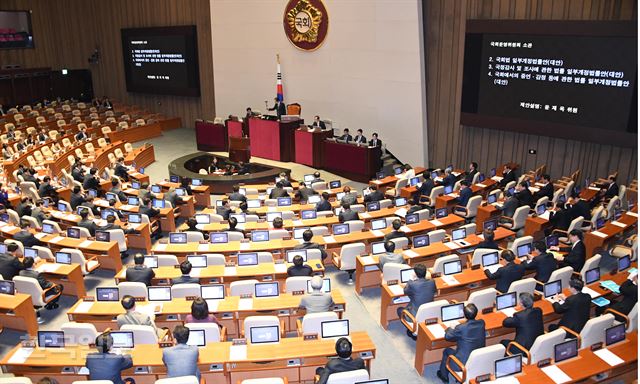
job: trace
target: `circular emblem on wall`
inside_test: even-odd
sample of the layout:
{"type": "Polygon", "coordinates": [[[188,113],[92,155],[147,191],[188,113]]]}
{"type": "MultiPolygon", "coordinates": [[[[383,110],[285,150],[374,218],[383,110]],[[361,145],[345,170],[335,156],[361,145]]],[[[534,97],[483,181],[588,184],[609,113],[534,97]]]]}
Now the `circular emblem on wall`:
{"type": "Polygon", "coordinates": [[[310,51],[318,49],[323,43],[327,35],[329,23],[328,14],[322,0],[289,0],[284,13],[283,26],[288,39],[295,46],[300,49],[310,51]]]}

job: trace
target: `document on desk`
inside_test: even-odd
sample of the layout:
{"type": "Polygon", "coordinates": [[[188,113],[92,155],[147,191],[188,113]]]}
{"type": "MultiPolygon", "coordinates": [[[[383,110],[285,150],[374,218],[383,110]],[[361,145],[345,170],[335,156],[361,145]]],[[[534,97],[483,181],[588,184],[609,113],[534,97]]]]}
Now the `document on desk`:
{"type": "Polygon", "coordinates": [[[458,280],[453,276],[449,275],[443,275],[441,278],[444,283],[450,286],[460,284],[458,280]]]}
{"type": "Polygon", "coordinates": [[[327,236],[324,236],[323,239],[325,243],[329,244],[334,243],[336,242],[335,238],[331,235],[327,236]]]}
{"type": "Polygon", "coordinates": [[[213,313],[216,312],[217,312],[218,307],[221,300],[212,299],[209,299],[205,300],[207,303],[209,312],[213,313]]]}
{"type": "Polygon", "coordinates": [[[508,377],[504,377],[493,380],[483,382],[483,383],[488,384],[518,384],[520,383],[518,379],[514,376],[506,376],[508,377]]]}
{"type": "Polygon", "coordinates": [[[582,292],[590,295],[592,299],[600,296],[600,294],[592,289],[591,289],[587,287],[583,287],[582,292]]]}
{"type": "Polygon", "coordinates": [[[397,210],[393,213],[397,216],[405,218],[403,217],[405,217],[407,213],[407,209],[403,208],[401,208],[397,210]]]}
{"type": "Polygon", "coordinates": [[[436,339],[443,339],[445,336],[445,330],[442,326],[441,324],[437,323],[436,324],[426,325],[427,328],[436,339]]]}
{"type": "Polygon", "coordinates": [[[588,187],[589,190],[598,191],[600,191],[600,188],[596,187],[588,187]]]}
{"type": "Polygon", "coordinates": [[[6,225],[1,229],[6,232],[10,232],[18,228],[12,225],[6,225]]]}
{"type": "Polygon", "coordinates": [[[394,296],[400,296],[404,295],[404,290],[402,286],[398,284],[396,284],[388,286],[389,290],[391,291],[394,296]]]}
{"type": "Polygon", "coordinates": [[[87,248],[92,246],[94,242],[90,240],[83,240],[78,246],[78,247],[83,248],[87,248]]]}
{"type": "Polygon", "coordinates": [[[484,188],[488,187],[486,185],[481,183],[477,183],[476,186],[480,188],[484,188]]]}
{"type": "Polygon", "coordinates": [[[376,237],[383,237],[384,235],[384,233],[382,231],[378,230],[372,230],[371,233],[376,237]]]}
{"type": "Polygon", "coordinates": [[[24,364],[33,352],[35,348],[23,348],[21,347],[14,353],[8,361],[9,364],[24,364]]]}
{"type": "Polygon", "coordinates": [[[503,178],[504,177],[497,176],[493,176],[491,179],[497,182],[500,182],[503,178]]]}
{"type": "Polygon", "coordinates": [[[294,226],[300,226],[304,225],[303,221],[301,220],[293,220],[292,223],[294,226]]]}
{"type": "Polygon", "coordinates": [[[627,226],[627,225],[618,221],[614,221],[610,222],[614,225],[615,225],[622,228],[626,228],[627,226]]]}
{"type": "Polygon", "coordinates": [[[46,264],[42,264],[36,268],[37,271],[41,273],[55,273],[58,269],[60,265],[59,264],[51,263],[44,263],[46,264]]]}
{"type": "Polygon", "coordinates": [[[77,216],[73,214],[68,214],[64,216],[65,219],[71,221],[72,221],[76,220],[77,216]]]}
{"type": "Polygon", "coordinates": [[[276,273],[287,273],[288,266],[284,263],[279,263],[281,264],[275,264],[274,267],[276,273]]]}
{"type": "Polygon", "coordinates": [[[442,222],[436,219],[428,221],[435,226],[438,227],[440,227],[444,225],[442,222]]]}
{"type": "Polygon", "coordinates": [[[167,244],[164,244],[160,243],[155,245],[155,251],[165,251],[167,247],[167,244]]]}
{"type": "Polygon", "coordinates": [[[56,244],[64,239],[65,238],[60,236],[56,236],[48,241],[51,243],[52,243],[56,244]]]}
{"type": "Polygon", "coordinates": [[[95,302],[87,301],[83,301],[83,302],[79,304],[76,308],[74,312],[79,313],[88,313],[91,309],[94,303],[95,302]]]}
{"type": "Polygon", "coordinates": [[[401,226],[399,230],[405,233],[410,232],[411,230],[408,226],[404,225],[402,226],[401,226]]]}
{"type": "Polygon", "coordinates": [[[510,307],[512,308],[506,308],[501,310],[502,313],[506,315],[504,316],[511,317],[516,313],[516,308],[514,307],[510,307]]]}
{"type": "Polygon", "coordinates": [[[243,251],[248,250],[251,248],[251,244],[248,242],[241,242],[239,248],[239,250],[243,251]]]}
{"type": "Polygon", "coordinates": [[[277,207],[273,207],[269,206],[268,208],[267,206],[267,211],[270,212],[275,212],[277,211],[277,207]]]}
{"type": "Polygon", "coordinates": [[[637,219],[638,215],[636,212],[628,211],[625,213],[630,216],[635,217],[636,217],[637,219]]]}
{"type": "Polygon", "coordinates": [[[403,254],[411,258],[416,257],[420,256],[419,255],[418,253],[412,250],[407,250],[403,252],[403,254]]]}
{"type": "Polygon", "coordinates": [[[452,241],[450,242],[448,242],[444,243],[445,246],[453,250],[460,248],[460,246],[454,242],[452,241]]]}
{"type": "Polygon", "coordinates": [[[360,258],[363,265],[372,265],[377,264],[373,258],[372,256],[361,256],[360,258]]]}
{"type": "Polygon", "coordinates": [[[371,215],[367,212],[363,212],[359,214],[359,217],[362,219],[366,219],[371,218],[371,215]]]}
{"type": "Polygon", "coordinates": [[[236,267],[234,266],[225,266],[224,271],[224,276],[233,276],[237,274],[236,267]]]}
{"type": "Polygon", "coordinates": [[[624,363],[624,360],[619,357],[609,350],[605,348],[604,349],[600,349],[594,352],[594,354],[611,366],[615,366],[624,363]]]}
{"type": "Polygon", "coordinates": [[[134,207],[131,205],[125,204],[121,206],[120,205],[120,210],[124,210],[127,211],[132,209],[134,207]]]}
{"type": "Polygon", "coordinates": [[[374,184],[378,184],[378,185],[382,183],[380,180],[374,180],[373,182],[374,184]]]}
{"type": "Polygon", "coordinates": [[[557,384],[562,384],[571,381],[572,379],[556,365],[550,365],[540,369],[551,379],[557,384]]]}
{"type": "Polygon", "coordinates": [[[606,238],[608,235],[599,231],[591,231],[593,232],[589,232],[592,234],[602,238],[606,238]]]}
{"type": "Polygon", "coordinates": [[[550,216],[551,211],[548,210],[543,213],[543,214],[538,216],[538,217],[548,221],[550,216]]]}
{"type": "Polygon", "coordinates": [[[198,251],[201,252],[205,252],[209,251],[209,243],[200,243],[202,244],[198,244],[198,251]]]}
{"type": "Polygon", "coordinates": [[[238,302],[238,310],[252,310],[253,308],[253,298],[240,298],[238,302]]]}

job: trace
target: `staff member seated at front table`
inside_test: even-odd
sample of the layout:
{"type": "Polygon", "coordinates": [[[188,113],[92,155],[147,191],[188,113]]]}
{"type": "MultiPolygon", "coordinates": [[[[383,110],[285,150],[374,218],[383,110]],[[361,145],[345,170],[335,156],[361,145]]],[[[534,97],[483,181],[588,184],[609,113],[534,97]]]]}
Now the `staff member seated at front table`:
{"type": "Polygon", "coordinates": [[[95,343],[98,353],[89,353],[86,358],[85,366],[89,369],[89,380],[108,380],[115,384],[124,384],[121,375],[122,371],[132,367],[133,363],[131,355],[127,354],[123,354],[109,353],[113,343],[113,339],[109,331],[97,336],[95,343]]]}
{"type": "Polygon", "coordinates": [[[347,128],[346,127],[343,131],[343,135],[339,137],[338,138],[337,140],[341,142],[349,143],[349,142],[353,141],[353,137],[349,134],[349,129],[347,128]]]}
{"type": "Polygon", "coordinates": [[[152,279],[155,277],[155,273],[152,268],[150,268],[144,265],[144,255],[138,253],[134,255],[134,266],[127,268],[125,275],[126,281],[131,282],[141,282],[150,287],[152,279]]]}
{"type": "Polygon", "coordinates": [[[322,130],[326,130],[326,126],[324,122],[320,119],[320,116],[316,115],[315,117],[314,115],[314,120],[312,124],[312,127],[315,128],[319,128],[322,130]]]}
{"type": "Polygon", "coordinates": [[[377,133],[373,133],[372,135],[372,139],[368,141],[370,142],[367,144],[371,147],[380,147],[382,146],[382,142],[379,138],[378,140],[378,135],[377,133]]]}
{"type": "Polygon", "coordinates": [[[354,138],[354,143],[359,145],[362,144],[367,144],[367,140],[366,137],[363,136],[363,130],[358,128],[356,136],[354,138]]]}

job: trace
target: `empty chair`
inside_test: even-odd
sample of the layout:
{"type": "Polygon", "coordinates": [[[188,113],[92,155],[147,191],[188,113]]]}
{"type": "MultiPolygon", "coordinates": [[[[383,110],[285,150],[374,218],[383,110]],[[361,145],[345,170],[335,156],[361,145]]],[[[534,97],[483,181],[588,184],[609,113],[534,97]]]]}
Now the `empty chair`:
{"type": "MultiPolygon", "coordinates": [[[[572,267],[568,266],[553,271],[549,278],[549,282],[557,280],[561,280],[562,289],[569,288],[569,281],[574,271],[572,267]]],[[[541,285],[545,283],[540,282],[541,285]]]]}
{"type": "MultiPolygon", "coordinates": [[[[19,293],[30,295],[33,306],[37,309],[43,307],[57,299],[63,292],[53,293],[53,286],[43,290],[37,279],[29,277],[19,276],[14,276],[13,281],[15,286],[15,290],[19,293]]],[[[41,321],[38,310],[37,312],[39,322],[41,321]]]]}
{"type": "Polygon", "coordinates": [[[123,158],[125,157],[124,154],[120,148],[116,148],[114,151],[114,155],[118,158],[123,158]]]}
{"type": "Polygon", "coordinates": [[[366,250],[364,243],[355,243],[351,244],[347,244],[341,247],[340,255],[333,253],[333,262],[340,270],[347,271],[349,275],[349,279],[348,284],[353,284],[353,274],[356,268],[356,256],[365,254],[366,250]]]}
{"type": "Polygon", "coordinates": [[[322,260],[322,254],[321,250],[317,249],[307,249],[307,259],[308,261],[315,260],[322,260]]]}
{"type": "Polygon", "coordinates": [[[471,234],[475,234],[476,232],[476,224],[474,223],[470,223],[461,226],[458,228],[464,228],[467,236],[471,234]]]}
{"type": "Polygon", "coordinates": [[[129,126],[127,122],[126,121],[122,121],[118,123],[118,128],[123,130],[129,128],[129,126]]]}
{"type": "Polygon", "coordinates": [[[126,294],[134,297],[142,297],[147,298],[147,287],[144,283],[138,282],[121,282],[118,284],[119,296],[123,298],[126,294]]]}
{"type": "Polygon", "coordinates": [[[439,196],[444,194],[444,186],[437,186],[432,189],[430,195],[428,196],[420,196],[420,201],[424,204],[428,205],[430,207],[435,207],[436,198],[439,196]]]}
{"type": "Polygon", "coordinates": [[[294,276],[288,277],[285,281],[285,289],[286,293],[289,293],[301,291],[306,292],[307,290],[307,283],[311,280],[311,276],[294,276]]]}
{"type": "Polygon", "coordinates": [[[125,324],[120,327],[120,330],[125,331],[129,331],[133,332],[134,342],[136,345],[149,344],[157,344],[159,340],[155,330],[152,326],[148,325],[125,324]]]}
{"type": "Polygon", "coordinates": [[[128,154],[133,152],[134,149],[133,148],[132,144],[127,142],[127,143],[124,144],[124,148],[126,153],[128,154]]]}
{"type": "Polygon", "coordinates": [[[607,220],[611,220],[614,216],[615,210],[616,208],[620,208],[621,203],[620,202],[620,198],[617,196],[613,196],[609,201],[606,207],[607,217],[606,215],[607,220]]]}
{"type": "Polygon", "coordinates": [[[481,290],[475,291],[470,294],[466,302],[467,304],[472,303],[480,310],[494,306],[498,292],[495,288],[488,288],[481,290]]]}
{"type": "Polygon", "coordinates": [[[518,251],[517,251],[519,246],[529,243],[532,244],[533,242],[533,237],[531,236],[523,236],[514,240],[514,241],[509,248],[514,254],[514,255],[518,256],[518,251]]]}
{"type": "Polygon", "coordinates": [[[460,261],[460,259],[459,255],[455,254],[453,255],[441,256],[436,259],[432,268],[432,273],[443,273],[444,271],[444,264],[450,262],[456,261],[460,261]]]}
{"type": "Polygon", "coordinates": [[[84,145],[86,150],[89,154],[95,154],[95,149],[92,143],[88,143],[84,145]]]}
{"type": "Polygon", "coordinates": [[[479,207],[482,202],[482,196],[474,196],[470,198],[465,206],[457,206],[453,209],[455,214],[464,218],[468,220],[475,218],[479,207]]]}
{"type": "Polygon", "coordinates": [[[72,226],[71,228],[77,229],[80,233],[80,237],[83,238],[87,238],[91,237],[90,231],[86,228],[84,227],[72,226]]]}
{"type": "Polygon", "coordinates": [[[566,332],[576,335],[579,341],[580,349],[590,348],[594,344],[601,342],[604,343],[605,339],[605,330],[614,325],[614,315],[610,313],[607,313],[600,316],[598,316],[587,321],[579,335],[567,328],[563,327],[566,332]]]}
{"type": "Polygon", "coordinates": [[[526,292],[533,294],[537,283],[535,279],[531,278],[527,278],[515,281],[511,284],[509,288],[508,293],[515,292],[517,293],[516,297],[519,297],[521,293],[526,292]]]}
{"type": "Polygon", "coordinates": [[[328,227],[324,226],[315,226],[310,228],[314,236],[324,236],[329,235],[329,231],[328,227]]]}
{"type": "Polygon", "coordinates": [[[240,241],[244,239],[244,235],[242,232],[232,231],[227,231],[228,239],[228,241],[240,241]]]}
{"type": "MultiPolygon", "coordinates": [[[[586,272],[599,266],[602,256],[599,254],[595,254],[590,258],[586,260],[584,265],[580,273],[582,277],[583,281],[586,281],[586,272]]],[[[565,286],[563,282],[563,284],[563,289],[565,286]]],[[[549,281],[554,281],[550,279],[549,281]]]]}
{"type": "Polygon", "coordinates": [[[205,339],[207,343],[224,341],[224,327],[221,328],[218,324],[214,323],[185,323],[185,326],[192,330],[205,330],[205,339]]]}
{"type": "Polygon", "coordinates": [[[225,256],[221,254],[206,254],[207,260],[207,266],[225,265],[226,261],[225,256]]]}
{"type": "Polygon", "coordinates": [[[432,231],[428,232],[429,242],[431,244],[438,242],[442,242],[446,237],[446,231],[442,229],[432,231]]]}
{"type": "Polygon", "coordinates": [[[43,260],[47,260],[54,261],[55,259],[52,252],[50,248],[47,247],[35,245],[31,247],[36,250],[39,258],[43,260]]]}
{"type": "MultiPolygon", "coordinates": [[[[28,377],[8,376],[13,374],[8,374],[4,373],[0,379],[0,384],[32,384],[32,380],[28,377]]],[[[103,384],[114,384],[110,381],[107,382],[109,383],[100,383],[103,384]]]]}
{"type": "Polygon", "coordinates": [[[447,371],[460,383],[468,383],[473,379],[481,375],[494,373],[494,362],[504,357],[505,351],[505,347],[500,344],[474,349],[470,354],[465,365],[452,354],[446,362],[447,371]],[[452,361],[456,364],[451,364],[452,361]]]}
{"type": "Polygon", "coordinates": [[[57,234],[62,232],[61,228],[60,227],[57,222],[49,220],[43,220],[43,225],[47,224],[51,226],[53,229],[53,234],[57,234]]]}
{"type": "Polygon", "coordinates": [[[178,259],[177,256],[173,255],[157,255],[158,259],[158,267],[165,266],[172,266],[179,265],[178,259]]]}
{"type": "Polygon", "coordinates": [[[289,238],[292,236],[291,235],[287,230],[283,229],[276,229],[274,230],[270,230],[269,233],[269,239],[273,240],[280,239],[289,238]]]}
{"type": "Polygon", "coordinates": [[[95,343],[95,339],[99,334],[95,326],[91,323],[86,323],[68,322],[63,324],[62,324],[60,329],[64,332],[65,342],[74,345],[87,345],[95,343]]]}
{"type": "Polygon", "coordinates": [[[298,334],[300,336],[311,334],[321,335],[321,322],[327,321],[338,320],[338,316],[336,312],[331,311],[327,312],[323,312],[306,314],[301,321],[297,319],[298,330],[297,328],[298,334]]]}
{"type": "Polygon", "coordinates": [[[251,328],[258,327],[270,326],[274,326],[278,327],[278,333],[282,332],[283,328],[281,325],[280,319],[276,316],[249,316],[244,319],[243,324],[242,331],[243,336],[247,338],[247,342],[250,343],[251,341],[251,337],[249,337],[251,333],[251,328]]]}
{"type": "Polygon", "coordinates": [[[418,309],[415,316],[405,309],[401,314],[400,319],[405,328],[415,335],[417,334],[418,325],[427,319],[440,318],[441,314],[441,307],[450,304],[447,300],[440,299],[429,303],[422,304],[418,309]]]}
{"type": "Polygon", "coordinates": [[[554,358],[554,346],[564,341],[567,332],[561,328],[555,330],[538,336],[531,347],[528,351],[521,345],[514,341],[510,342],[507,348],[507,352],[510,356],[513,346],[523,353],[523,362],[532,365],[540,361],[547,359],[554,358]]]}
{"type": "Polygon", "coordinates": [[[200,284],[194,283],[188,283],[184,284],[177,284],[171,286],[171,298],[185,298],[189,296],[200,296],[200,284]]]}
{"type": "Polygon", "coordinates": [[[142,126],[146,124],[144,119],[140,118],[138,119],[136,119],[135,122],[137,126],[142,126]]]}
{"type": "Polygon", "coordinates": [[[390,199],[384,199],[379,201],[380,207],[382,209],[384,209],[390,207],[392,204],[392,200],[390,199]]]}
{"type": "Polygon", "coordinates": [[[358,213],[362,213],[366,211],[365,206],[362,204],[354,204],[350,206],[351,210],[358,213]]]}
{"type": "Polygon", "coordinates": [[[87,259],[81,251],[77,249],[69,248],[62,248],[59,252],[69,253],[71,256],[71,262],[74,264],[79,264],[81,268],[83,275],[89,274],[101,266],[97,258],[97,256],[93,256],[87,259]]]}
{"type": "Polygon", "coordinates": [[[272,263],[275,261],[271,252],[266,252],[262,251],[264,252],[258,252],[258,262],[259,264],[268,263],[272,263]]]}
{"type": "Polygon", "coordinates": [[[399,237],[389,240],[395,244],[395,249],[404,249],[408,248],[409,242],[409,241],[407,237],[399,237]]]}
{"type": "Polygon", "coordinates": [[[365,369],[356,370],[336,373],[329,375],[327,379],[327,384],[352,384],[369,380],[369,372],[365,369]]]}
{"type": "Polygon", "coordinates": [[[382,279],[384,283],[388,284],[389,281],[395,281],[399,283],[401,280],[401,271],[404,269],[410,268],[408,265],[404,264],[388,262],[384,264],[382,272],[382,279]]]}
{"type": "Polygon", "coordinates": [[[9,217],[9,223],[13,225],[18,226],[20,225],[20,217],[16,211],[12,209],[7,209],[6,211],[9,217]]]}
{"type": "Polygon", "coordinates": [[[126,237],[124,231],[121,229],[113,229],[105,231],[109,233],[109,237],[110,241],[116,241],[118,244],[118,246],[120,253],[124,253],[128,250],[127,245],[126,237]]]}
{"type": "Polygon", "coordinates": [[[112,132],[111,127],[109,126],[103,126],[101,129],[102,134],[106,136],[108,134],[112,132]]]}
{"type": "Polygon", "coordinates": [[[234,281],[230,283],[229,290],[231,296],[253,295],[255,291],[255,285],[259,280],[251,279],[249,280],[244,280],[234,281]]]}
{"type": "Polygon", "coordinates": [[[191,231],[186,231],[187,239],[187,242],[199,242],[204,241],[204,237],[203,233],[199,232],[191,231]]]}
{"type": "Polygon", "coordinates": [[[328,189],[328,187],[327,183],[323,181],[318,181],[320,182],[314,182],[312,183],[311,188],[315,191],[321,192],[328,189]]]}
{"type": "Polygon", "coordinates": [[[352,221],[347,221],[344,223],[348,224],[350,233],[359,232],[361,232],[364,228],[365,223],[361,220],[350,220],[352,221]]]}
{"type": "Polygon", "coordinates": [[[476,248],[473,253],[471,263],[472,266],[477,265],[481,265],[482,263],[482,256],[488,254],[496,252],[501,252],[498,250],[486,248],[476,248]]]}
{"type": "Polygon", "coordinates": [[[512,218],[510,217],[504,216],[500,217],[508,222],[499,223],[500,225],[515,232],[523,228],[530,209],[530,206],[525,205],[516,209],[516,210],[512,218]]]}

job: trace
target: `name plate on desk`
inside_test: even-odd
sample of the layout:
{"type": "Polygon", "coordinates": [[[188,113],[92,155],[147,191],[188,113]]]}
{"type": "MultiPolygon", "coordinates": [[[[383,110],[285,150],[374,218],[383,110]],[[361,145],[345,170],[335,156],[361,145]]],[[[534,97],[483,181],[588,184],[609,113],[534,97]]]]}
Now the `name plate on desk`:
{"type": "Polygon", "coordinates": [[[231,361],[235,361],[246,360],[247,358],[247,350],[246,339],[242,339],[244,340],[244,344],[235,344],[230,347],[229,352],[229,357],[231,361]]]}
{"type": "Polygon", "coordinates": [[[297,291],[293,291],[291,292],[292,296],[297,296],[306,294],[304,290],[299,290],[297,291]]]}
{"type": "Polygon", "coordinates": [[[318,334],[316,333],[312,334],[305,334],[303,335],[303,339],[306,341],[314,340],[318,340],[318,334]]]}

